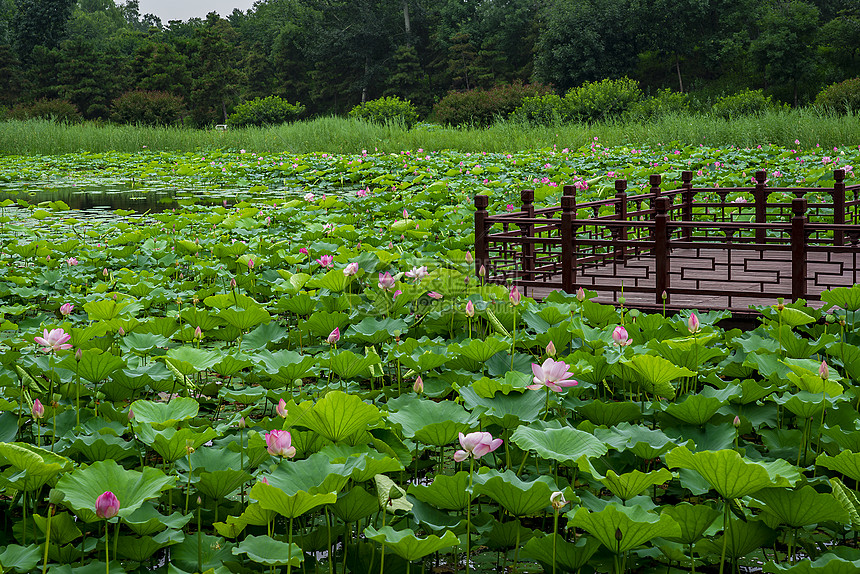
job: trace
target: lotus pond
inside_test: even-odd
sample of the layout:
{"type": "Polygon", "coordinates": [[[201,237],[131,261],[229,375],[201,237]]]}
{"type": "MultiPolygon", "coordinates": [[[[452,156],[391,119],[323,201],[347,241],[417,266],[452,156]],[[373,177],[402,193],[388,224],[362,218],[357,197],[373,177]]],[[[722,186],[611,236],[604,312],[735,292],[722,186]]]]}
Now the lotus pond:
{"type": "Polygon", "coordinates": [[[80,154],[40,157],[0,156],[0,182],[10,198],[0,204],[0,459],[3,517],[0,556],[2,572],[354,572],[733,572],[849,573],[859,570],[860,483],[860,286],[830,291],[822,309],[773,301],[753,330],[724,329],[728,312],[651,314],[595,303],[591,292],[554,293],[538,303],[505,286],[483,284],[471,261],[474,194],[491,195],[491,212],[514,209],[520,189],[534,187],[539,203],[556,203],[562,185],[578,182],[584,197],[610,193],[615,176],[643,188],[650,173],[662,173],[668,190],[685,168],[694,170],[696,185],[747,185],[755,169],[768,169],[772,185],[830,185],[834,167],[844,168],[851,185],[860,150],[808,148],[603,147],[596,141],[588,147],[505,154],[435,152],[287,155],[222,151],[193,154],[80,154]],[[157,213],[152,206],[110,211],[107,217],[87,217],[63,199],[33,194],[91,186],[173,199],[175,206],[157,213]]]}

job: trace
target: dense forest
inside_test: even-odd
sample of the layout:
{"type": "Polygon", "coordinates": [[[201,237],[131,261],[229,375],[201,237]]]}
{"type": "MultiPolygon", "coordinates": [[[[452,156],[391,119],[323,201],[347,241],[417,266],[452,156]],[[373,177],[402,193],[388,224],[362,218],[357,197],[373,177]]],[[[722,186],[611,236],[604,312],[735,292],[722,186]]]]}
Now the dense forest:
{"type": "Polygon", "coordinates": [[[185,105],[189,125],[220,123],[238,102],[273,95],[305,105],[307,115],[341,114],[363,101],[393,94],[412,101],[424,115],[445,93],[515,83],[542,83],[561,93],[584,82],[628,76],[649,93],[665,87],[709,99],[750,87],[794,106],[809,103],[824,86],[860,75],[860,1],[851,0],[261,0],[246,12],[236,10],[225,19],[212,12],[204,19],[163,22],[153,15],[141,15],[137,0],[117,4],[112,0],[0,0],[0,106],[10,110],[43,100],[63,99],[71,102],[85,119],[110,119],[114,100],[133,89],[165,93],[185,105]]]}

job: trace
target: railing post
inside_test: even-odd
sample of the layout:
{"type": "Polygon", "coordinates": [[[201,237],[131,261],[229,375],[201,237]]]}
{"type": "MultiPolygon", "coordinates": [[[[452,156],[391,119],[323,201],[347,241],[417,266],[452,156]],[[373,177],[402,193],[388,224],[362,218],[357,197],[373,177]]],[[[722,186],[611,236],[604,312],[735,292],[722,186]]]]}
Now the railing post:
{"type": "Polygon", "coordinates": [[[576,187],[573,185],[564,185],[563,188],[563,196],[576,196],[576,187]]]}
{"type": "Polygon", "coordinates": [[[480,276],[481,267],[483,266],[487,276],[481,279],[487,279],[489,275],[489,244],[488,231],[486,223],[486,219],[489,215],[487,209],[489,200],[487,195],[476,195],[474,200],[476,209],[475,216],[475,257],[474,259],[476,275],[480,276]]]}
{"type": "MultiPolygon", "coordinates": [[[[535,245],[532,241],[534,234],[534,225],[530,223],[526,223],[520,226],[521,236],[523,238],[522,253],[522,261],[523,277],[526,281],[530,281],[534,280],[535,259],[535,245]]],[[[534,190],[521,190],[521,196],[522,206],[521,211],[524,212],[526,217],[530,219],[534,218],[534,190]]],[[[527,291],[523,294],[527,294],[527,291]]]]}
{"type": "MultiPolygon", "coordinates": [[[[764,170],[758,170],[755,174],[756,183],[754,191],[755,211],[755,223],[766,223],[767,219],[767,193],[766,186],[767,172],[764,170]]],[[[759,244],[765,243],[766,239],[766,229],[762,228],[756,228],[755,235],[755,242],[759,244]]]]}
{"type": "Polygon", "coordinates": [[[653,211],[656,207],[656,199],[660,196],[662,192],[661,187],[662,178],[660,174],[651,174],[649,177],[649,184],[650,186],[649,193],[656,195],[651,201],[650,206],[653,211]]]}
{"type": "Polygon", "coordinates": [[[663,303],[662,293],[667,292],[666,302],[670,301],[669,290],[670,286],[669,233],[669,217],[668,213],[669,205],[669,197],[658,197],[655,202],[654,250],[655,262],[655,284],[656,288],[655,303],[659,304],[663,303]]]}
{"type": "Polygon", "coordinates": [[[574,245],[575,231],[572,221],[576,218],[576,199],[574,195],[564,195],[561,199],[562,212],[561,215],[561,234],[562,248],[561,252],[562,262],[562,290],[567,293],[574,293],[575,274],[576,262],[576,246],[574,245]]]}
{"type": "MultiPolygon", "coordinates": [[[[693,171],[682,171],[682,220],[686,222],[693,222],[693,203],[695,194],[692,190],[692,183],[693,171]]],[[[682,236],[685,241],[690,241],[692,238],[692,227],[686,227],[683,232],[682,236]]]]}
{"type": "Polygon", "coordinates": [[[807,202],[806,198],[793,198],[792,202],[791,237],[792,269],[792,300],[806,299],[807,293],[807,253],[806,244],[807,202]]]}
{"type": "MultiPolygon", "coordinates": [[[[616,200],[615,208],[616,214],[616,220],[623,222],[627,221],[627,181],[624,179],[615,180],[616,200]]],[[[615,246],[615,259],[618,261],[624,261],[626,258],[626,247],[623,243],[615,246]]],[[[623,225],[618,228],[617,234],[613,234],[620,242],[626,242],[628,238],[627,227],[623,225]]]]}
{"type": "MultiPolygon", "coordinates": [[[[834,179],[835,181],[832,195],[833,203],[833,224],[844,224],[846,215],[845,204],[845,182],[844,184],[845,173],[845,169],[836,169],[834,172],[834,179]]],[[[844,230],[834,230],[834,246],[844,246],[844,230]]]]}

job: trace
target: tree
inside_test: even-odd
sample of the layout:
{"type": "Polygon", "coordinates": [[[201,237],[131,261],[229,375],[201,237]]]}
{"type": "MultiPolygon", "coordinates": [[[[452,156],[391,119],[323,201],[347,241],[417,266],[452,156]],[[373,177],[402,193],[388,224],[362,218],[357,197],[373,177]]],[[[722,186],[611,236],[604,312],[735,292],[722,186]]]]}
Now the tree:
{"type": "Polygon", "coordinates": [[[189,96],[192,80],[187,58],[178,52],[172,44],[164,42],[151,41],[140,46],[137,50],[130,65],[130,75],[137,89],[166,92],[182,98],[187,101],[189,96]]]}
{"type": "Polygon", "coordinates": [[[122,73],[121,56],[112,50],[104,51],[94,43],[78,38],[65,40],[61,47],[57,66],[58,74],[59,92],[62,97],[72,102],[87,119],[108,118],[111,101],[124,91],[126,74],[122,73]]]}
{"type": "Polygon", "coordinates": [[[17,58],[9,44],[0,44],[0,106],[12,106],[17,100],[21,91],[21,81],[20,66],[17,58]]]}
{"type": "Polygon", "coordinates": [[[19,0],[13,23],[16,34],[16,46],[19,58],[29,64],[33,50],[37,46],[43,46],[49,49],[58,47],[65,35],[65,30],[75,4],[75,0],[19,0]]]}
{"type": "Polygon", "coordinates": [[[212,12],[208,14],[204,25],[196,30],[195,37],[197,47],[194,59],[195,67],[193,77],[191,95],[192,115],[199,126],[209,123],[226,122],[228,110],[237,100],[242,77],[239,68],[238,36],[229,22],[223,19],[216,13],[212,12]]]}

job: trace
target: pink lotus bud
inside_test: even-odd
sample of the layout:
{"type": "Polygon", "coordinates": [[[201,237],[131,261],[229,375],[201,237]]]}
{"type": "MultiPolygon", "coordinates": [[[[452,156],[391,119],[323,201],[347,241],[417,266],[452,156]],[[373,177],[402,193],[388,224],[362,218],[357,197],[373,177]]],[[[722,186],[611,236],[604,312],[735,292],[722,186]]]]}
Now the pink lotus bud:
{"type": "Polygon", "coordinates": [[[199,325],[195,328],[194,333],[194,339],[202,339],[203,335],[201,327],[199,325]]]}
{"type": "Polygon", "coordinates": [[[700,328],[700,323],[698,318],[695,312],[691,312],[691,313],[688,319],[688,329],[690,333],[694,334],[698,332],[700,328]]]}
{"type": "Polygon", "coordinates": [[[105,266],[102,273],[104,277],[107,277],[109,274],[109,272],[107,268],[105,266]]]}
{"type": "Polygon", "coordinates": [[[416,380],[413,386],[413,389],[415,393],[419,394],[423,393],[424,387],[423,378],[419,375],[416,380]]]}
{"type": "Polygon", "coordinates": [[[554,357],[556,354],[556,349],[554,344],[551,340],[546,347],[546,354],[550,357],[554,357]]]}
{"type": "Polygon", "coordinates": [[[230,284],[230,288],[233,289],[235,289],[237,285],[235,278],[231,278],[230,284]]]}
{"type": "Polygon", "coordinates": [[[408,213],[406,209],[404,207],[402,214],[404,219],[408,219],[408,213]]]}
{"type": "Polygon", "coordinates": [[[829,368],[825,360],[823,360],[819,368],[818,373],[821,378],[826,381],[829,377],[829,368]]]}
{"type": "Polygon", "coordinates": [[[485,277],[486,275],[486,267],[482,264],[479,269],[478,275],[481,277],[485,277]]]}
{"type": "Polygon", "coordinates": [[[288,411],[286,405],[286,401],[282,398],[281,398],[276,408],[277,414],[283,418],[286,418],[288,415],[288,411]]]}
{"type": "Polygon", "coordinates": [[[38,398],[34,402],[32,408],[32,415],[34,419],[41,419],[44,415],[45,410],[43,405],[38,398]]]}
{"type": "Polygon", "coordinates": [[[626,330],[623,326],[619,325],[613,330],[612,337],[614,344],[620,346],[624,346],[628,345],[632,343],[626,330]]]}
{"type": "Polygon", "coordinates": [[[125,336],[126,333],[123,327],[119,327],[118,332],[120,336],[125,336]]]}
{"type": "Polygon", "coordinates": [[[576,292],[576,298],[580,303],[584,301],[586,297],[585,290],[581,287],[579,287],[576,292]]]}
{"type": "Polygon", "coordinates": [[[76,361],[80,361],[82,357],[82,349],[80,348],[78,348],[75,353],[75,357],[76,361]]]}
{"type": "Polygon", "coordinates": [[[471,251],[467,251],[465,255],[465,261],[470,264],[474,262],[474,259],[472,254],[471,251]]]}
{"type": "Polygon", "coordinates": [[[516,285],[514,285],[511,290],[509,296],[510,301],[513,306],[518,306],[521,301],[521,295],[516,285]]]}
{"type": "Polygon", "coordinates": [[[248,261],[247,266],[248,264],[248,269],[251,270],[254,268],[255,263],[253,259],[249,258],[248,261]]]}
{"type": "Polygon", "coordinates": [[[64,303],[64,304],[60,306],[59,310],[62,315],[64,316],[68,316],[72,311],[74,307],[74,305],[70,303],[64,303]]]}
{"type": "Polygon", "coordinates": [[[739,427],[741,423],[740,419],[738,415],[736,415],[733,420],[733,425],[736,429],[737,428],[739,427]]]}
{"type": "Polygon", "coordinates": [[[340,332],[338,327],[336,327],[330,334],[326,339],[329,344],[332,345],[336,344],[340,339],[340,332]]]}
{"type": "Polygon", "coordinates": [[[474,305],[472,301],[473,300],[468,300],[465,306],[465,312],[468,317],[474,317],[475,311],[474,305]]]}
{"type": "Polygon", "coordinates": [[[132,409],[130,406],[128,413],[128,417],[129,421],[133,420],[134,418],[134,414],[132,409]]]}
{"type": "Polygon", "coordinates": [[[291,446],[291,435],[288,431],[275,429],[265,434],[265,438],[267,446],[267,451],[274,456],[284,456],[291,459],[296,453],[296,448],[291,446]]]}
{"type": "Polygon", "coordinates": [[[241,417],[238,422],[238,426],[241,430],[242,429],[246,428],[247,425],[245,417],[241,417]]]}
{"type": "Polygon", "coordinates": [[[111,491],[107,491],[97,497],[95,504],[95,513],[100,518],[109,519],[117,515],[120,508],[120,503],[116,496],[111,491]]]}

